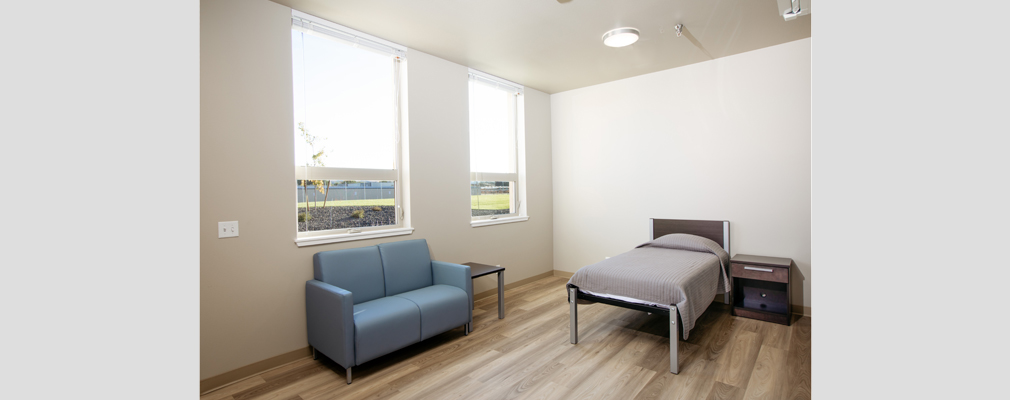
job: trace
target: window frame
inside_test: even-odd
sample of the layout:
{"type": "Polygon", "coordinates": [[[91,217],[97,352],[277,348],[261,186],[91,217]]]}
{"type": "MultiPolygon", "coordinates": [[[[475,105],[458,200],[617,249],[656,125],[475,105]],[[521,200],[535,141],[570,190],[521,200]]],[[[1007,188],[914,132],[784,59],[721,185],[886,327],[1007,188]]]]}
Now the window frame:
{"type": "MultiPolygon", "coordinates": [[[[468,71],[468,120],[472,118],[473,98],[473,86],[476,81],[489,85],[494,85],[498,88],[512,93],[512,100],[510,105],[511,133],[514,145],[515,160],[513,160],[515,167],[515,172],[506,173],[470,171],[470,193],[472,197],[472,182],[486,182],[490,181],[511,182],[515,182],[514,188],[510,188],[510,204],[515,202],[515,212],[483,216],[473,216],[471,207],[471,227],[478,227],[525,221],[529,219],[527,212],[526,189],[526,170],[524,94],[524,86],[471,68],[468,71]]],[[[468,121],[468,142],[472,138],[468,121]]]]}
{"type": "MultiPolygon", "coordinates": [[[[406,70],[407,48],[398,44],[381,39],[296,10],[292,10],[292,30],[345,42],[349,42],[357,48],[390,55],[393,64],[394,98],[392,110],[394,117],[394,166],[392,170],[355,168],[304,166],[294,166],[295,180],[358,181],[393,181],[394,185],[395,224],[368,227],[350,228],[299,232],[297,218],[300,208],[296,207],[293,216],[295,231],[295,242],[298,247],[357,240],[412,234],[413,230],[406,205],[405,196],[406,177],[404,171],[406,167],[406,157],[404,150],[404,138],[406,129],[403,123],[406,119],[406,70]]],[[[296,189],[294,204],[298,205],[298,194],[296,189]]]]}

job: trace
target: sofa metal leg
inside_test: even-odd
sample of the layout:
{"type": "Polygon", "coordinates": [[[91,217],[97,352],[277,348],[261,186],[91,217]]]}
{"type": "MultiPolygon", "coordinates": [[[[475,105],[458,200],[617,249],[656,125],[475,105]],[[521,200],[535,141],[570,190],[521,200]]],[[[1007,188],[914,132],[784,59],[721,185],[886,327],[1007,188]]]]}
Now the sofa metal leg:
{"type": "Polygon", "coordinates": [[[315,347],[312,347],[312,358],[313,360],[317,360],[318,359],[318,355],[315,347]]]}
{"type": "Polygon", "coordinates": [[[352,380],[352,369],[353,368],[350,367],[346,368],[346,380],[348,385],[351,384],[352,380]]]}
{"type": "Polygon", "coordinates": [[[471,330],[471,323],[468,323],[464,325],[464,333],[466,337],[470,332],[471,330]]]}

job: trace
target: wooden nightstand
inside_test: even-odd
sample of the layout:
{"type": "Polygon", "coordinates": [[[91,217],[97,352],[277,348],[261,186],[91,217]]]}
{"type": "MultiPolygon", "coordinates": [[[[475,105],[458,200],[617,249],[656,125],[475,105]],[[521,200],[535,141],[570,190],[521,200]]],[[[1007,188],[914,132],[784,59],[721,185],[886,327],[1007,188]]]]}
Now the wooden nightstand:
{"type": "Polygon", "coordinates": [[[791,324],[791,293],[790,270],[793,261],[788,258],[769,257],[738,254],[731,259],[731,277],[733,285],[733,315],[767,321],[787,325],[791,324]]]}

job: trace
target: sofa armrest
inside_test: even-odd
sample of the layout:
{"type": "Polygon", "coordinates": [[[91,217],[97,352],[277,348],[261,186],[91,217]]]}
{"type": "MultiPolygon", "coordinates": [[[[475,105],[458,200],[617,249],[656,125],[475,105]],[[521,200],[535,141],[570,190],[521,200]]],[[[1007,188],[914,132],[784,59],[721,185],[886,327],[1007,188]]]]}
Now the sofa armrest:
{"type": "Polygon", "coordinates": [[[308,340],[309,344],[343,367],[348,368],[354,366],[354,341],[353,296],[351,292],[317,280],[311,280],[306,282],[306,304],[308,340]]]}
{"type": "Polygon", "coordinates": [[[432,261],[433,284],[443,284],[458,287],[466,292],[470,303],[468,319],[472,322],[473,294],[471,271],[469,266],[439,261],[432,261]]]}

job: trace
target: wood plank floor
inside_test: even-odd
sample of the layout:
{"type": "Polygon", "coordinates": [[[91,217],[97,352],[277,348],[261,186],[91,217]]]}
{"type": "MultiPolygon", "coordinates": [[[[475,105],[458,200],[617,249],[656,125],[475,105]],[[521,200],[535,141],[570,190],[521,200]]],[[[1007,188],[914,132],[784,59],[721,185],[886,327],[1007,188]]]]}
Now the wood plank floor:
{"type": "Polygon", "coordinates": [[[506,318],[498,320],[496,295],[475,302],[474,331],[466,337],[461,327],[353,368],[353,384],[346,385],[343,368],[322,356],[319,361],[306,358],[202,395],[201,400],[431,399],[585,399],[809,399],[811,395],[811,319],[794,317],[792,327],[731,316],[729,307],[715,302],[699,319],[688,340],[681,343],[680,375],[669,374],[668,326],[666,317],[601,304],[579,305],[580,344],[569,344],[568,307],[564,286],[568,279],[549,277],[505,292],[506,318]]]}

